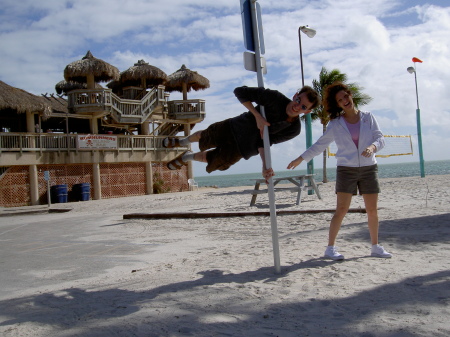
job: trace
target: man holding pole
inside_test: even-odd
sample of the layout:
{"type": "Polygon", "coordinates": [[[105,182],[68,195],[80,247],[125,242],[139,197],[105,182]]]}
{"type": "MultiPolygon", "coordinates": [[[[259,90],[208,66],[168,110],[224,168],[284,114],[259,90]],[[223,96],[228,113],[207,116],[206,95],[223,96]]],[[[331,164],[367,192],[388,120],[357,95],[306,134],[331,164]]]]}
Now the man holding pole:
{"type": "Polygon", "coordinates": [[[168,163],[168,168],[172,170],[179,169],[189,161],[194,160],[207,163],[206,171],[210,173],[216,170],[226,170],[241,159],[247,159],[258,154],[260,155],[263,163],[263,175],[266,180],[274,174],[272,168],[266,169],[263,142],[264,126],[268,127],[270,145],[285,142],[299,135],[301,130],[299,115],[309,113],[321,102],[318,93],[308,86],[302,88],[290,99],[278,91],[259,87],[242,87],[235,88],[234,93],[239,101],[249,110],[238,116],[214,123],[204,130],[200,130],[185,138],[180,139],[172,137],[164,139],[163,146],[169,148],[186,146],[193,142],[199,142],[200,153],[186,152],[168,163]],[[265,118],[261,115],[261,106],[264,106],[265,118]]]}
{"type": "MultiPolygon", "coordinates": [[[[263,175],[268,184],[268,190],[274,261],[275,270],[277,274],[281,273],[281,264],[280,260],[273,177],[273,171],[271,163],[270,145],[291,139],[300,133],[300,126],[299,115],[308,113],[319,104],[319,94],[309,87],[305,87],[298,91],[291,100],[277,91],[273,91],[264,88],[263,74],[266,70],[263,60],[264,46],[261,13],[260,7],[256,0],[240,0],[244,37],[244,43],[248,52],[244,52],[244,66],[247,70],[256,71],[257,76],[258,88],[252,88],[242,87],[235,89],[235,94],[239,100],[249,111],[244,114],[221,123],[224,131],[220,138],[230,140],[230,145],[235,145],[241,157],[233,158],[226,164],[213,169],[226,169],[243,157],[247,159],[253,155],[260,154],[263,162],[263,175]],[[247,145],[247,139],[252,141],[247,145]],[[251,138],[246,138],[251,134],[251,138]],[[256,108],[253,103],[257,104],[256,108]]],[[[188,160],[194,159],[208,162],[215,150],[206,152],[202,150],[199,154],[186,153],[168,164],[169,169],[178,169],[188,160]]],[[[206,138],[204,132],[200,131],[180,141],[168,138],[164,141],[166,147],[185,146],[184,142],[199,141],[200,143],[206,138]]],[[[221,157],[219,149],[217,157],[221,157]]],[[[213,147],[218,148],[216,143],[213,147]]]]}

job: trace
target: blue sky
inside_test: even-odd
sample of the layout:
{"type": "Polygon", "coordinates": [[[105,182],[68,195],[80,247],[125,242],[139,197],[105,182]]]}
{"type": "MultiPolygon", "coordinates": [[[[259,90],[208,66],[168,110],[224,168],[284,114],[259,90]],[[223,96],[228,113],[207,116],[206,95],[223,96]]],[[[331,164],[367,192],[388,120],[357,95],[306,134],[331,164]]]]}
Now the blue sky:
{"type": "MultiPolygon", "coordinates": [[[[301,85],[298,38],[298,26],[309,25],[317,30],[317,35],[312,39],[302,36],[305,84],[310,84],[318,75],[322,66],[331,69],[337,68],[348,75],[349,81],[358,83],[374,99],[370,104],[361,108],[375,113],[385,135],[413,135],[415,155],[381,159],[379,164],[406,161],[418,161],[416,121],[415,113],[416,103],[414,76],[407,72],[406,68],[413,65],[411,57],[418,57],[425,62],[416,64],[421,112],[424,155],[426,161],[450,159],[450,139],[447,134],[450,127],[450,96],[447,88],[450,77],[450,7],[447,1],[379,0],[314,0],[310,1],[260,0],[264,33],[268,71],[264,78],[265,86],[291,96],[301,85]]],[[[196,126],[196,130],[245,111],[233,95],[233,88],[242,85],[257,86],[256,74],[244,70],[242,58],[244,49],[239,0],[74,0],[70,1],[56,0],[30,1],[3,0],[0,12],[0,80],[35,94],[55,92],[54,85],[62,79],[65,66],[85,55],[87,50],[123,71],[142,59],[170,74],[180,68],[182,64],[208,78],[212,84],[208,90],[188,93],[188,98],[201,98],[206,100],[207,116],[204,122],[196,126]]],[[[294,140],[271,147],[274,170],[284,170],[288,163],[305,150],[304,128],[302,134],[294,140]]],[[[260,172],[260,158],[255,157],[247,161],[243,160],[230,169],[227,173],[260,172]]],[[[323,130],[319,122],[312,125],[314,141],[320,136],[323,130]]],[[[206,174],[203,164],[194,164],[194,172],[197,177],[206,174]]],[[[182,94],[172,93],[169,99],[180,99],[182,94]]],[[[320,167],[322,158],[316,158],[316,167],[320,167]]],[[[329,168],[335,165],[334,159],[329,159],[329,168]]]]}

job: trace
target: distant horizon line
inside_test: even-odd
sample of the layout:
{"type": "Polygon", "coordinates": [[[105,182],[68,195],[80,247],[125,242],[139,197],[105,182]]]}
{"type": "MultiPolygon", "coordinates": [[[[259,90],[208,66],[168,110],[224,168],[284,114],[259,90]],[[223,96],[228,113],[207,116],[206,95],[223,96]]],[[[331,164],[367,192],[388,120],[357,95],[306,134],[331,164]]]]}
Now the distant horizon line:
{"type": "MultiPolygon", "coordinates": [[[[378,161],[378,166],[400,165],[403,164],[415,164],[420,165],[419,161],[414,161],[410,162],[394,163],[380,164],[378,161]]],[[[256,172],[236,173],[232,173],[228,174],[224,172],[223,174],[215,174],[214,176],[226,175],[230,175],[257,174],[261,175],[261,172],[256,172]]],[[[434,162],[438,162],[449,161],[450,163],[450,157],[449,159],[433,160],[425,161],[425,165],[427,163],[434,162]]],[[[197,178],[210,177],[212,176],[210,175],[196,175],[197,178]]],[[[305,168],[293,170],[291,171],[306,171],[306,166],[305,168]]],[[[289,170],[277,170],[277,172],[287,172],[291,170],[289,170]]],[[[323,170],[323,167],[317,167],[319,168],[315,168],[315,170],[323,170]]],[[[327,169],[331,169],[336,167],[334,166],[332,167],[327,167],[327,169]]]]}

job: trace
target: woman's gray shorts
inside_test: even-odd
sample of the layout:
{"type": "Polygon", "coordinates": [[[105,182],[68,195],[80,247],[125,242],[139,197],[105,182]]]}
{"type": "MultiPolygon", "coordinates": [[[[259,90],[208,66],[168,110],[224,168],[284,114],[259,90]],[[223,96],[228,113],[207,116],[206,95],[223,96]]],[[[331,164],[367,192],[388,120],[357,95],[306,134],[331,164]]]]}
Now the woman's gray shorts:
{"type": "Polygon", "coordinates": [[[356,195],[359,190],[359,194],[369,194],[380,193],[380,188],[378,178],[378,169],[377,164],[369,166],[361,167],[350,167],[338,166],[336,173],[336,192],[350,193],[356,195]]]}

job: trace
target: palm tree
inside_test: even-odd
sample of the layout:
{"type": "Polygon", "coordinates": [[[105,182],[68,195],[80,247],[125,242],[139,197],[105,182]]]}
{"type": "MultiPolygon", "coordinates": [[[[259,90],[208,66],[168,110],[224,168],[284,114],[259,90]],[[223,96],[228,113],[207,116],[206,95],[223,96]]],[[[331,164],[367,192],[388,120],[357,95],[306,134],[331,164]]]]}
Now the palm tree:
{"type": "MultiPolygon", "coordinates": [[[[313,80],[313,87],[320,95],[323,98],[324,89],[335,82],[342,82],[349,86],[349,87],[352,92],[353,101],[356,107],[368,104],[373,99],[369,95],[362,93],[363,87],[358,86],[356,83],[347,83],[347,75],[336,69],[329,71],[323,66],[319,75],[319,80],[313,80]]],[[[328,113],[325,110],[323,105],[320,105],[312,110],[311,117],[313,121],[320,120],[323,127],[323,133],[325,132],[329,119],[328,113]]],[[[328,183],[326,168],[326,160],[327,156],[326,149],[323,153],[323,183],[328,183]]]]}

